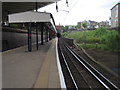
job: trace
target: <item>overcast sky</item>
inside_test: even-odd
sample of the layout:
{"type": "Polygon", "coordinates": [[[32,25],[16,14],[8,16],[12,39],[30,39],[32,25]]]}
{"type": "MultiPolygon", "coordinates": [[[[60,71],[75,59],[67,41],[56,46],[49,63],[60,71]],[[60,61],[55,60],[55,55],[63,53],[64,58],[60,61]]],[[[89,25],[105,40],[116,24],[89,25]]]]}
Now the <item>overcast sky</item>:
{"type": "Polygon", "coordinates": [[[77,23],[78,22],[86,20],[98,21],[97,22],[109,20],[109,18],[111,15],[111,11],[110,9],[120,1],[120,0],[68,0],[69,6],[70,7],[67,7],[66,2],[66,0],[62,0],[57,3],[58,5],[58,10],[59,12],[56,11],[56,5],[55,3],[47,6],[40,9],[38,10],[43,12],[44,12],[44,11],[52,13],[54,17],[56,25],[60,24],[63,25],[76,25],[77,23]]]}

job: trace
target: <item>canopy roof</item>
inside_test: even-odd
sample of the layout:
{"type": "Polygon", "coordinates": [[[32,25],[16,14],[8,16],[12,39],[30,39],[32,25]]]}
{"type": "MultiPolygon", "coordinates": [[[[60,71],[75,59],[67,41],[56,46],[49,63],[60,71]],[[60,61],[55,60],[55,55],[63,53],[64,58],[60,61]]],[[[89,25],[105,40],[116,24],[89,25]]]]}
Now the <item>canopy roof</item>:
{"type": "MultiPolygon", "coordinates": [[[[26,12],[26,15],[28,13],[32,14],[28,17],[30,17],[33,13],[33,12],[27,12],[25,11],[32,11],[36,9],[36,4],[38,9],[39,8],[40,8],[50,4],[54,3],[58,1],[61,1],[59,0],[1,0],[2,2],[2,18],[4,23],[7,19],[10,19],[6,17],[9,15],[12,19],[12,14],[18,16],[19,16],[17,13],[21,14],[19,15],[24,14],[19,12],[25,12],[26,12]],[[14,14],[15,13],[17,14],[14,14]]],[[[34,16],[34,19],[32,19],[33,21],[30,22],[36,21],[37,23],[38,21],[37,22],[37,17],[35,17],[35,16],[39,15],[38,16],[41,14],[41,15],[45,14],[44,18],[45,16],[46,18],[47,16],[46,21],[41,21],[42,22],[46,22],[47,21],[48,23],[48,20],[50,24],[49,18],[50,18],[48,14],[42,13],[41,13],[38,15],[39,14],[34,12],[34,16]]],[[[53,23],[51,23],[54,28],[56,28],[54,26],[55,24],[53,19],[53,23]]],[[[13,21],[9,20],[10,23],[13,23],[13,21]]],[[[21,17],[21,21],[22,23],[22,19],[25,23],[25,19],[24,21],[21,17]]],[[[14,20],[16,23],[18,22],[14,20]]],[[[28,19],[31,20],[30,18],[28,19]]],[[[40,16],[39,19],[40,20],[40,16]]]]}
{"type": "MultiPolygon", "coordinates": [[[[7,15],[10,14],[16,13],[29,11],[37,9],[36,8],[36,1],[37,3],[37,8],[40,8],[55,2],[59,1],[61,0],[1,0],[2,2],[2,12],[3,16],[2,14],[3,18],[6,18],[7,15]]],[[[4,19],[3,20],[4,22],[4,19]]]]}
{"type": "Polygon", "coordinates": [[[37,9],[36,8],[36,1],[37,3],[37,8],[40,8],[55,2],[59,0],[3,0],[2,4],[3,14],[5,12],[9,12],[9,14],[15,13],[28,11],[33,10],[37,9]]]}
{"type": "Polygon", "coordinates": [[[30,23],[28,22],[34,23],[39,22],[43,22],[48,23],[46,25],[57,32],[55,26],[54,19],[51,13],[39,12],[30,11],[26,12],[18,13],[8,15],[9,19],[8,22],[11,23],[30,23]]]}
{"type": "Polygon", "coordinates": [[[50,13],[37,12],[31,11],[27,11],[29,12],[25,12],[13,14],[8,15],[9,17],[9,23],[21,23],[34,22],[50,22],[51,17],[50,14],[50,13]]]}

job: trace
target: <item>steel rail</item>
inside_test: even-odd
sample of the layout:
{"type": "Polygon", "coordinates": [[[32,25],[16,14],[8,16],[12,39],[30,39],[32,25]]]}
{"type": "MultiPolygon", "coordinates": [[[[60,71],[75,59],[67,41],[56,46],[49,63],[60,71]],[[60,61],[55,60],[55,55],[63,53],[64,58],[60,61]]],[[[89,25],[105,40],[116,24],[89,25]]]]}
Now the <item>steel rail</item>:
{"type": "Polygon", "coordinates": [[[66,47],[70,52],[82,65],[95,77],[106,89],[111,90],[120,90],[117,86],[116,86],[104,76],[97,70],[93,67],[87,62],[82,58],[74,51],[72,50],[67,46],[66,47]],[[101,81],[101,79],[102,79],[102,80],[101,81]]]}
{"type": "Polygon", "coordinates": [[[68,56],[75,67],[76,69],[82,77],[87,85],[88,85],[88,86],[91,90],[91,87],[88,83],[86,79],[84,77],[77,67],[73,62],[67,52],[66,50],[67,57],[68,56]]]}
{"type": "Polygon", "coordinates": [[[76,90],[80,90],[79,89],[76,82],[70,69],[68,65],[64,55],[62,49],[61,51],[61,47],[59,47],[60,49],[60,51],[62,55],[64,61],[68,71],[73,82],[76,89],[76,90]]]}

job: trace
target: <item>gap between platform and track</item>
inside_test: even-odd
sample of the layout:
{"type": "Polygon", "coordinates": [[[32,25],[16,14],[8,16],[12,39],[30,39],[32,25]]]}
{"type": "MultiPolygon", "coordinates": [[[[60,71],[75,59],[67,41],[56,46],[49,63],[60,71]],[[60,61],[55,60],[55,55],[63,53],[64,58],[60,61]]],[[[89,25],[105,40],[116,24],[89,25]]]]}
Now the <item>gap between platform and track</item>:
{"type": "Polygon", "coordinates": [[[67,88],[65,82],[65,81],[61,67],[61,66],[58,53],[58,38],[56,38],[56,54],[57,62],[58,70],[60,81],[61,89],[62,89],[66,90],[67,88]]]}

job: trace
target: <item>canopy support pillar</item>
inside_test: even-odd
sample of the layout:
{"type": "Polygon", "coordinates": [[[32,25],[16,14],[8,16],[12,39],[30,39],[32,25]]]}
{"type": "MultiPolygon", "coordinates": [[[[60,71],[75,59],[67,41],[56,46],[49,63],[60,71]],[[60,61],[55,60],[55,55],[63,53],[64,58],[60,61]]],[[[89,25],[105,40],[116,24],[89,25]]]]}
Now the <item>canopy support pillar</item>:
{"type": "Polygon", "coordinates": [[[51,31],[49,31],[49,40],[53,39],[51,37],[51,31]]]}
{"type": "MultiPolygon", "coordinates": [[[[37,27],[38,23],[36,21],[36,49],[38,50],[39,49],[38,44],[38,31],[37,27]]],[[[38,3],[36,1],[36,12],[38,12],[38,3]]]]}
{"type": "Polygon", "coordinates": [[[31,52],[32,50],[32,40],[31,27],[31,23],[29,23],[28,26],[28,51],[31,52]]]}
{"type": "Polygon", "coordinates": [[[41,23],[41,45],[43,45],[43,33],[44,25],[45,24],[41,23]]]}
{"type": "Polygon", "coordinates": [[[36,23],[36,49],[38,50],[39,49],[38,44],[38,30],[37,26],[38,28],[38,23],[36,23]]]}
{"type": "Polygon", "coordinates": [[[48,42],[48,28],[46,26],[45,38],[46,42],[48,42]]]}

